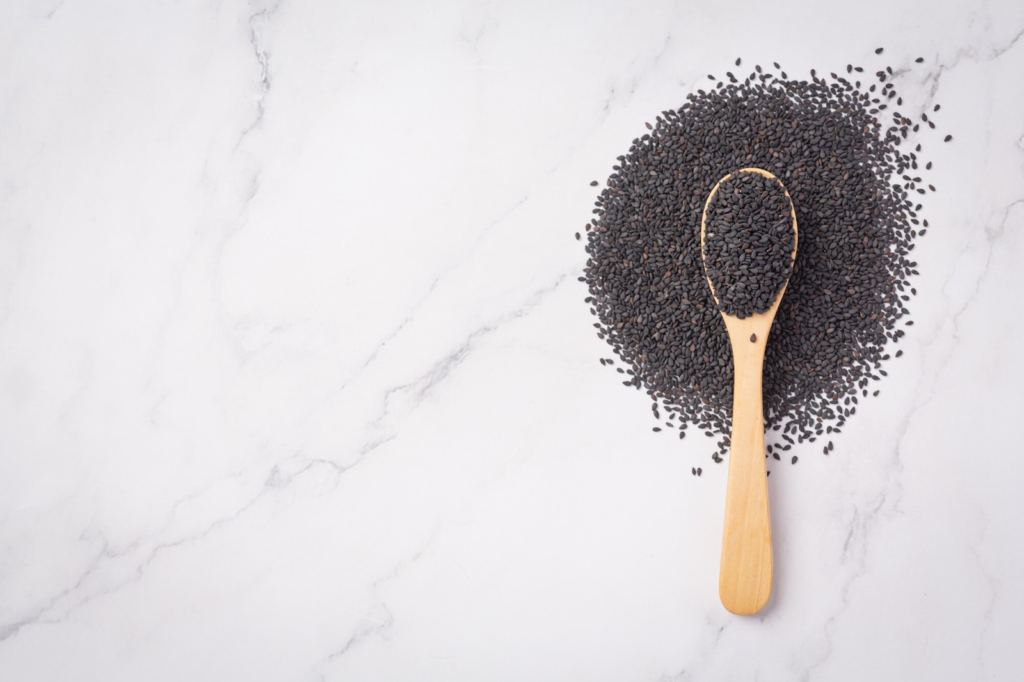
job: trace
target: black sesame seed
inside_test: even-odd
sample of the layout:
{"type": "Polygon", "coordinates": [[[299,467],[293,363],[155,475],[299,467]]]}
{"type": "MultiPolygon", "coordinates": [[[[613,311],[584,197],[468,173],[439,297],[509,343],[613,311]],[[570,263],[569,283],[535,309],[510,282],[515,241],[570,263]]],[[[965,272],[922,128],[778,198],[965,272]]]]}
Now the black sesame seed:
{"type": "Polygon", "coordinates": [[[742,318],[769,310],[792,271],[794,240],[792,205],[782,185],[777,179],[750,172],[738,172],[723,180],[707,203],[703,247],[703,260],[708,279],[714,287],[719,309],[724,313],[742,318]]]}
{"type": "MultiPolygon", "coordinates": [[[[780,431],[784,443],[769,451],[773,459],[796,443],[839,432],[857,408],[843,399],[867,392],[867,382],[884,377],[885,348],[905,334],[899,321],[909,322],[904,292],[918,268],[908,255],[928,225],[907,195],[928,186],[911,172],[925,161],[898,147],[913,135],[914,121],[893,112],[891,125],[877,118],[887,104],[903,105],[890,84],[864,86],[841,79],[825,80],[812,71],[810,81],[779,79],[757,67],[751,76],[689,95],[682,107],[663,112],[619,159],[597,200],[593,227],[587,226],[585,278],[590,290],[589,304],[599,319],[598,332],[628,368],[626,385],[645,392],[684,428],[691,423],[712,438],[730,432],[733,385],[732,354],[718,306],[709,292],[700,243],[701,218],[710,189],[725,175],[753,166],[776,174],[789,191],[800,229],[800,252],[794,264],[782,258],[768,274],[778,278],[788,268],[788,291],[781,301],[765,354],[763,381],[766,430],[780,431]]],[[[756,274],[783,236],[765,228],[776,224],[769,192],[753,210],[749,202],[720,202],[726,229],[706,235],[707,242],[732,238],[710,268],[735,274],[727,289],[757,307],[773,304],[756,274]]],[[[711,460],[720,463],[729,443],[722,437],[711,460]]]]}

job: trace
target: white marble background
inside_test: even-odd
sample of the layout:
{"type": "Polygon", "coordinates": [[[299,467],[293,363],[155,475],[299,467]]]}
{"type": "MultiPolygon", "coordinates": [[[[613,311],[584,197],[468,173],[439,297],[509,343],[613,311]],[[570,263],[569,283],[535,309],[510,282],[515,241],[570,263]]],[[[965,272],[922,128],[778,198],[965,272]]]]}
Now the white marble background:
{"type": "Polygon", "coordinates": [[[680,3],[439,2],[7,0],[0,5],[0,681],[351,681],[1020,680],[1024,597],[1022,401],[1024,313],[1024,5],[1018,2],[680,3]],[[911,112],[941,101],[940,128],[923,137],[939,193],[927,199],[932,229],[915,251],[922,270],[906,354],[825,458],[817,444],[798,449],[799,465],[774,464],[770,485],[776,558],[775,595],[756,618],[732,617],[717,602],[717,569],[726,467],[709,462],[710,442],[653,434],[648,401],[603,367],[578,277],[585,257],[573,235],[589,219],[595,188],[645,122],[729,68],[737,55],[749,66],[779,60],[790,74],[926,62],[897,80],[911,112]]]}

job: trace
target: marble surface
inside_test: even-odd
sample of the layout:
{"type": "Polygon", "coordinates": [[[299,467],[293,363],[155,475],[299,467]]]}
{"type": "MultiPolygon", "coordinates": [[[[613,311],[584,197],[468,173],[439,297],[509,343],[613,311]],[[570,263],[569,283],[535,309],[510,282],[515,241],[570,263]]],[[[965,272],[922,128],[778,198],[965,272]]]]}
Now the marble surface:
{"type": "Polygon", "coordinates": [[[0,680],[22,681],[749,680],[1009,680],[1020,678],[1024,576],[1021,426],[1024,322],[1024,4],[1013,2],[716,3],[328,2],[11,0],[0,4],[0,680]],[[655,434],[646,400],[602,367],[579,276],[585,256],[573,236],[590,217],[594,187],[650,119],[731,66],[737,55],[748,65],[778,61],[792,74],[925,62],[897,80],[912,107],[941,102],[940,128],[924,138],[939,192],[927,200],[932,228],[914,253],[921,264],[906,353],[825,458],[818,444],[798,449],[799,465],[774,464],[770,484],[776,565],[773,600],[757,618],[732,617],[717,602],[717,569],[726,467],[710,463],[711,442],[655,434]]]}

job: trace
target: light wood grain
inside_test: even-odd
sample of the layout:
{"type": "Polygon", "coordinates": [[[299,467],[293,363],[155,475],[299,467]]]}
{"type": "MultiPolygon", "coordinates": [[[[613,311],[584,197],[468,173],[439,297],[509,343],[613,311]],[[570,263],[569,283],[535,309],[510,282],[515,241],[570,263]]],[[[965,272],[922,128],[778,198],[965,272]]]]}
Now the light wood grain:
{"type": "MultiPolygon", "coordinates": [[[[741,319],[722,313],[733,351],[735,376],[733,414],[719,587],[720,599],[727,610],[737,615],[753,615],[763,608],[772,594],[773,564],[764,444],[762,377],[764,356],[771,326],[786,288],[784,283],[770,311],[741,319]]],[[[727,174],[712,190],[705,205],[701,228],[701,243],[703,260],[705,224],[708,205],[722,183],[732,176],[727,174]]],[[[796,255],[798,233],[796,215],[793,209],[794,259],[796,255]]],[[[754,172],[767,177],[775,177],[770,173],[758,168],[746,168],[737,172],[754,172]]],[[[709,286],[714,297],[714,284],[709,280],[709,286]]]]}

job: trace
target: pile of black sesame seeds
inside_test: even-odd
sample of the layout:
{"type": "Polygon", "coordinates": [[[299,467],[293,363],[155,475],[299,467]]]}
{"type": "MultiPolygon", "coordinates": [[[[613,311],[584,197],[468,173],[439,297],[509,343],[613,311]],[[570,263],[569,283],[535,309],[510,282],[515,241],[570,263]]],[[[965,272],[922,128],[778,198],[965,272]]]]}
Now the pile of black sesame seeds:
{"type": "Polygon", "coordinates": [[[708,200],[704,220],[703,259],[705,270],[719,308],[722,312],[742,319],[756,313],[764,313],[771,308],[791,273],[796,235],[794,231],[791,202],[778,179],[741,171],[732,174],[721,182],[708,200]]]}
{"type": "MultiPolygon", "coordinates": [[[[930,188],[917,174],[933,166],[919,159],[920,144],[904,152],[922,127],[936,128],[926,113],[904,114],[894,86],[892,67],[878,71],[872,84],[861,84],[862,67],[847,66],[848,77],[790,79],[776,62],[777,76],[758,67],[742,80],[730,73],[710,90],[697,90],[680,109],[664,111],[619,160],[596,202],[595,218],[586,228],[588,258],[584,278],[599,335],[620,359],[601,358],[601,364],[616,368],[624,385],[648,392],[654,417],[683,438],[691,426],[718,440],[712,459],[719,463],[728,448],[734,372],[729,341],[704,277],[700,248],[701,215],[710,190],[723,176],[745,167],[763,168],[778,177],[790,193],[799,225],[799,252],[767,344],[764,374],[765,428],[778,433],[766,449],[777,460],[797,443],[829,439],[856,413],[858,399],[869,396],[869,383],[887,375],[883,365],[909,325],[907,302],[916,292],[908,279],[919,272],[909,253],[928,227],[916,198],[930,188]]],[[[830,439],[823,454],[834,448],[830,439]]]]}

